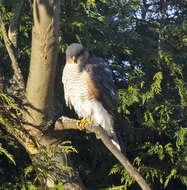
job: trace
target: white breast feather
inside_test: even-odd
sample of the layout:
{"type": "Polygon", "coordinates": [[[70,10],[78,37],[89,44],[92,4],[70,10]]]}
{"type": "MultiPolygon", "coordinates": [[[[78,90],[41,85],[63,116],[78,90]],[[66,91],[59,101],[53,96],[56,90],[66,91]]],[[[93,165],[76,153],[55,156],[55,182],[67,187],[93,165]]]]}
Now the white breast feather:
{"type": "Polygon", "coordinates": [[[78,66],[75,64],[66,64],[63,74],[63,80],[65,92],[65,96],[66,104],[68,101],[68,96],[76,112],[81,119],[83,117],[88,118],[92,113],[91,118],[93,123],[97,125],[101,125],[110,136],[114,133],[113,126],[113,120],[111,115],[110,115],[99,101],[93,98],[90,98],[88,92],[88,85],[85,78],[86,78],[87,73],[86,72],[78,73],[78,66]],[[73,73],[74,77],[72,75],[73,73]]]}

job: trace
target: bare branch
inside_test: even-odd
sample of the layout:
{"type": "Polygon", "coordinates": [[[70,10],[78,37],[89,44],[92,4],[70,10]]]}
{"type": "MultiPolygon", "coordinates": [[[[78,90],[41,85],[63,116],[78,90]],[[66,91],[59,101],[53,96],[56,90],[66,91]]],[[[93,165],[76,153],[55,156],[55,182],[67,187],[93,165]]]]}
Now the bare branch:
{"type": "Polygon", "coordinates": [[[15,54],[13,50],[13,46],[8,37],[7,34],[2,18],[2,17],[0,12],[0,23],[3,36],[3,37],[5,44],[7,50],[12,63],[12,67],[14,71],[15,75],[17,81],[20,86],[20,88],[25,89],[25,86],[22,74],[21,75],[21,71],[18,65],[18,64],[15,54]]]}
{"type": "Polygon", "coordinates": [[[24,0],[19,0],[19,2],[18,0],[15,8],[14,13],[14,14],[11,21],[8,32],[8,36],[10,40],[16,49],[17,47],[17,42],[18,26],[19,20],[21,11],[23,6],[24,0]]]}
{"type": "MultiPolygon", "coordinates": [[[[113,154],[121,163],[124,167],[129,173],[136,181],[140,186],[142,189],[143,190],[151,190],[147,183],[131,164],[126,157],[126,156],[121,153],[112,142],[111,140],[103,129],[99,126],[97,126],[87,123],[86,126],[85,126],[87,130],[96,134],[97,136],[97,137],[101,138],[102,141],[105,145],[113,154]]],[[[54,130],[58,130],[71,129],[77,129],[76,125],[77,121],[77,120],[62,116],[63,117],[59,118],[55,124],[54,130]]]]}

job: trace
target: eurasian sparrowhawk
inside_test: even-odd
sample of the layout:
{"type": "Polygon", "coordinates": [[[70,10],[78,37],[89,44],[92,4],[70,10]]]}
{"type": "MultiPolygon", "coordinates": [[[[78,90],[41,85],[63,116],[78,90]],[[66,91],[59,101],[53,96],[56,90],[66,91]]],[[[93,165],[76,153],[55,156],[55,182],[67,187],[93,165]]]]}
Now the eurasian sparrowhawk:
{"type": "Polygon", "coordinates": [[[90,56],[88,50],[80,44],[74,43],[69,46],[66,51],[66,64],[63,71],[63,75],[62,80],[64,85],[65,99],[67,106],[71,108],[73,107],[75,111],[81,119],[83,117],[88,119],[91,115],[91,119],[94,124],[99,125],[104,128],[108,135],[112,138],[112,142],[120,149],[116,134],[114,130],[114,118],[117,111],[117,107],[119,102],[118,94],[114,87],[112,76],[112,72],[102,58],[90,56]]]}

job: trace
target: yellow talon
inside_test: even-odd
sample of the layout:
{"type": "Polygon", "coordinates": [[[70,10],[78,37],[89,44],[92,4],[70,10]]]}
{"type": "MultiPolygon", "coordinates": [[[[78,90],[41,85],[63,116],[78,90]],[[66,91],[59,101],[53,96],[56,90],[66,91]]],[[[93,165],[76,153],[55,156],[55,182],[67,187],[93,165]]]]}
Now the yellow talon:
{"type": "Polygon", "coordinates": [[[86,127],[83,126],[86,124],[82,123],[82,120],[78,121],[77,122],[77,129],[82,130],[86,127]]]}
{"type": "Polygon", "coordinates": [[[81,130],[85,129],[85,124],[87,123],[91,123],[91,117],[90,115],[88,121],[86,118],[80,119],[82,120],[77,121],[77,129],[81,130]]]}

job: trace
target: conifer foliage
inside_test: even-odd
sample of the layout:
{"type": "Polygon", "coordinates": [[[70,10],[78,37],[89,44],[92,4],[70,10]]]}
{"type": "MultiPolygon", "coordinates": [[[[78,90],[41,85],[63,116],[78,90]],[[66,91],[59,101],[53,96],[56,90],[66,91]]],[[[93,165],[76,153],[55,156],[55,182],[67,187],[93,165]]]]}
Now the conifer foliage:
{"type": "MultiPolygon", "coordinates": [[[[126,150],[126,155],[133,164],[150,185],[152,190],[164,189],[169,190],[185,190],[187,185],[187,20],[187,0],[173,0],[83,0],[61,0],[59,47],[59,57],[57,69],[55,98],[57,103],[64,107],[55,111],[59,114],[74,116],[64,105],[62,87],[60,78],[65,60],[65,50],[69,44],[76,42],[84,44],[92,54],[103,57],[112,69],[116,86],[118,90],[120,99],[119,112],[124,119],[124,123],[121,127],[121,134],[126,150]]],[[[0,175],[5,176],[0,181],[0,189],[4,189],[35,188],[39,187],[36,180],[35,172],[31,171],[24,173],[28,168],[32,168],[28,155],[12,136],[11,130],[19,128],[19,118],[21,114],[19,95],[10,96],[13,74],[10,61],[3,40],[2,32],[0,30],[0,55],[1,59],[0,70],[0,157],[0,175]],[[6,171],[6,165],[12,173],[6,171]],[[20,153],[26,157],[20,157],[20,153]],[[12,175],[17,175],[14,179],[12,175]]],[[[94,189],[121,190],[139,189],[135,182],[123,168],[92,134],[77,132],[78,136],[67,137],[79,153],[71,155],[86,187],[90,190],[94,189]]],[[[32,8],[31,10],[32,1],[25,1],[18,30],[18,41],[17,56],[25,81],[27,81],[31,51],[32,8]]],[[[17,2],[0,0],[0,10],[5,26],[8,28],[17,2]]],[[[64,187],[60,184],[59,189],[64,187]]]]}

